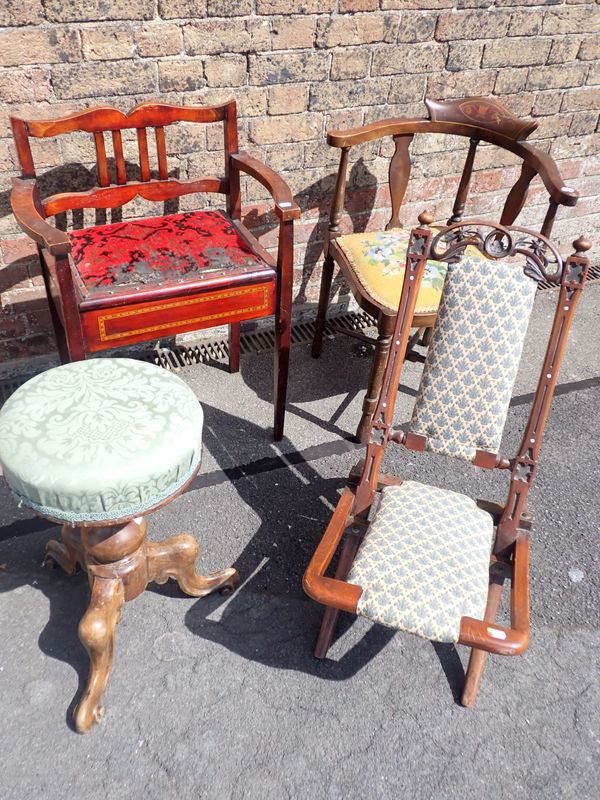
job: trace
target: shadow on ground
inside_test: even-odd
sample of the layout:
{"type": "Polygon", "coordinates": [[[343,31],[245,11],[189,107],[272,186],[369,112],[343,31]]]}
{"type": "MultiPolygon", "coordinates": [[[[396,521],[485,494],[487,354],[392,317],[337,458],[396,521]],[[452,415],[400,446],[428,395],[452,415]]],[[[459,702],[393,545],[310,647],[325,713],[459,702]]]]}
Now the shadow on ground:
{"type": "MultiPolygon", "coordinates": [[[[244,584],[230,597],[214,597],[197,602],[186,614],[186,624],[191,631],[200,637],[219,644],[244,658],[278,669],[297,670],[332,681],[346,680],[356,674],[390,642],[395,632],[382,626],[373,626],[340,657],[320,660],[313,657],[312,650],[320,623],[323,608],[303,595],[301,587],[302,575],[325,528],[344,482],[338,478],[324,479],[308,462],[298,461],[288,468],[261,471],[255,465],[254,474],[230,475],[240,497],[261,520],[259,528],[234,563],[244,584]]],[[[204,405],[206,417],[204,443],[219,465],[228,466],[231,455],[215,431],[236,429],[238,435],[254,441],[258,466],[262,460],[273,463],[273,445],[265,441],[263,429],[246,420],[235,418],[219,409],[204,405]]],[[[454,646],[434,646],[455,699],[459,697],[464,677],[462,665],[454,646]]],[[[341,613],[337,634],[339,640],[354,623],[355,617],[341,613]]]]}

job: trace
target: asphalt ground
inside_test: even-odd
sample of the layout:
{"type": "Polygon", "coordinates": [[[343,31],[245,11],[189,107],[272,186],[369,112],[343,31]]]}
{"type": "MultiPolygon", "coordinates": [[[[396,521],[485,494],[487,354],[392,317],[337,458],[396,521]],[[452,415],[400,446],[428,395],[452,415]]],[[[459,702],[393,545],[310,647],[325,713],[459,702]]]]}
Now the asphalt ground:
{"type": "MultiPolygon", "coordinates": [[[[73,732],[70,717],[87,675],[87,656],[76,635],[88,598],[87,578],[41,568],[44,545],[59,529],[17,507],[0,479],[0,799],[55,799],[281,798],[508,798],[597,798],[600,761],[599,609],[600,365],[600,285],[590,285],[583,294],[543,445],[540,470],[529,502],[535,517],[531,568],[532,644],[525,655],[515,658],[490,657],[475,710],[458,705],[468,650],[438,645],[345,616],[328,660],[316,661],[311,653],[322,610],[302,593],[301,576],[327,522],[347,473],[362,453],[352,439],[367,378],[370,353],[350,338],[328,339],[322,359],[314,362],[306,345],[293,348],[286,438],[276,445],[270,436],[272,365],[269,353],[243,358],[241,374],[231,376],[221,365],[188,367],[179,374],[196,391],[206,413],[203,469],[187,493],[148,519],[150,539],[191,531],[201,543],[200,572],[236,565],[243,586],[231,597],[186,598],[174,584],[153,587],[125,606],[118,630],[114,668],[104,700],[107,711],[102,724],[83,737],[73,732]]],[[[391,448],[385,466],[400,475],[499,501],[506,495],[507,474],[485,472],[458,461],[391,448]]],[[[505,432],[503,451],[512,455],[524,427],[556,295],[546,291],[538,295],[505,432]]],[[[395,413],[399,424],[409,415],[421,366],[406,364],[395,413]]]]}

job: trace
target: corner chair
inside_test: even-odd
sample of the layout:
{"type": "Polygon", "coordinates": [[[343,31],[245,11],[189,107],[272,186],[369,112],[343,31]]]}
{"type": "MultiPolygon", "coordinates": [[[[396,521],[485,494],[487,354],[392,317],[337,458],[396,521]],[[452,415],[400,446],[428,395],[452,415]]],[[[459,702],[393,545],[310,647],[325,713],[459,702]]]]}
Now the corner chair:
{"type": "MultiPolygon", "coordinates": [[[[335,319],[327,324],[327,313],[335,265],[339,266],[359,306],[377,321],[378,335],[368,384],[356,437],[362,444],[367,442],[392,338],[392,333],[403,281],[408,234],[402,227],[401,213],[410,178],[413,159],[410,147],[416,138],[438,134],[469,138],[469,146],[448,223],[457,223],[462,219],[469,193],[479,143],[490,143],[517,156],[521,161],[520,172],[497,213],[497,220],[502,225],[512,225],[525,205],[530,184],[538,174],[548,195],[548,206],[541,229],[542,236],[550,236],[557,211],[560,206],[575,206],[579,194],[564,184],[556,164],[550,156],[524,140],[538,127],[535,121],[519,119],[497,101],[481,97],[468,97],[457,101],[437,101],[425,99],[428,118],[395,118],[382,120],[356,129],[328,132],[327,139],[329,145],[340,149],[340,158],[326,244],[312,354],[317,359],[321,354],[326,326],[331,332],[344,333],[371,342],[364,334],[335,325],[335,319]],[[344,233],[341,224],[345,204],[347,171],[352,147],[391,136],[395,150],[389,164],[389,188],[391,200],[391,217],[384,230],[361,233],[344,233]]],[[[429,259],[412,319],[413,335],[406,355],[410,360],[422,361],[424,357],[413,348],[424,331],[420,344],[429,345],[431,328],[435,320],[446,269],[446,264],[429,259]]]]}

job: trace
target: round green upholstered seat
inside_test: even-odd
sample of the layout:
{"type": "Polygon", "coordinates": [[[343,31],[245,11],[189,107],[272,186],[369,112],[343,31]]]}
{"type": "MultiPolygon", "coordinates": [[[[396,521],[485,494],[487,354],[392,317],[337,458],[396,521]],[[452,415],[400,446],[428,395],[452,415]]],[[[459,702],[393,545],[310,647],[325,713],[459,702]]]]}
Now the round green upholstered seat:
{"type": "Polygon", "coordinates": [[[123,519],[138,516],[176,493],[194,474],[200,463],[203,411],[193,391],[178,377],[156,366],[126,358],[105,358],[78,362],[61,366],[38,375],[19,388],[0,410],[0,460],[7,483],[20,502],[46,517],[78,523],[123,519]]]}

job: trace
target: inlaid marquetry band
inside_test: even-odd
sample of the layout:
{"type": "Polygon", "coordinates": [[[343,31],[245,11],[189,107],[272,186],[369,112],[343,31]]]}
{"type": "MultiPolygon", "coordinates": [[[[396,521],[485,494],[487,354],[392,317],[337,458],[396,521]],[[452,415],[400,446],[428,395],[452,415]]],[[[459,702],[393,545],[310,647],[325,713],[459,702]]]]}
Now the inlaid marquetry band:
{"type": "Polygon", "coordinates": [[[269,307],[269,298],[266,286],[257,287],[252,286],[210,295],[198,298],[174,301],[169,303],[159,303],[152,306],[107,314],[98,317],[98,324],[100,340],[104,342],[169,329],[175,325],[179,326],[226,318],[230,320],[233,312],[242,315],[266,312],[269,307]],[[234,312],[230,309],[218,313],[202,315],[183,320],[175,320],[141,328],[114,333],[106,333],[106,323],[115,319],[136,316],[154,312],[162,312],[169,309],[189,306],[257,293],[257,291],[262,293],[262,299],[260,304],[241,308],[234,312]]]}

